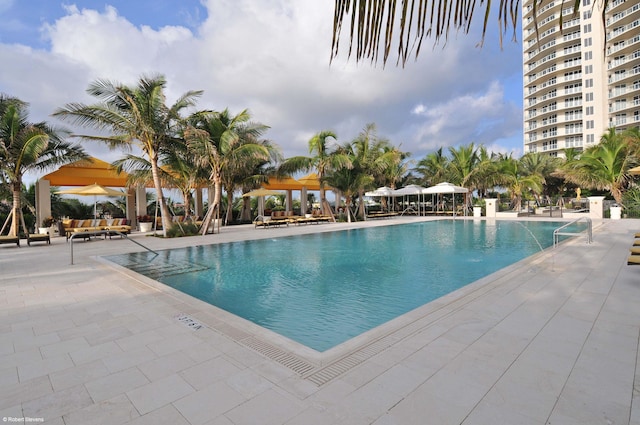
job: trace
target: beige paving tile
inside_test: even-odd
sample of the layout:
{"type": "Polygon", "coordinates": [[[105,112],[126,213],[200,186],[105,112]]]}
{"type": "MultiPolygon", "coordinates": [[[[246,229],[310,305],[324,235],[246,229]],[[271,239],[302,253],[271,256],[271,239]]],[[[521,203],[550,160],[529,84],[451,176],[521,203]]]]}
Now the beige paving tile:
{"type": "Polygon", "coordinates": [[[217,357],[184,370],[180,374],[188,383],[196,389],[201,389],[206,387],[215,382],[223,380],[240,372],[242,370],[224,357],[217,357]]]}
{"type": "Polygon", "coordinates": [[[42,397],[53,392],[49,379],[45,376],[40,376],[29,381],[21,382],[16,384],[0,387],[0,409],[2,409],[42,397]]]}
{"type": "Polygon", "coordinates": [[[298,415],[286,422],[286,425],[317,425],[338,424],[343,423],[341,418],[336,414],[312,405],[298,415]]]}
{"type": "Polygon", "coordinates": [[[127,392],[127,395],[139,412],[143,415],[184,397],[196,391],[179,376],[174,374],[127,392]]]}
{"type": "Polygon", "coordinates": [[[3,368],[15,367],[31,363],[42,360],[42,355],[39,349],[34,348],[30,350],[5,355],[0,357],[0,363],[3,368]]]}
{"type": "MultiPolygon", "coordinates": [[[[173,403],[177,410],[188,420],[190,424],[197,425],[203,424],[208,421],[214,419],[236,407],[242,405],[247,399],[223,382],[217,382],[205,388],[191,394],[173,403]]],[[[256,420],[262,421],[262,418],[256,417],[256,420]]]]}
{"type": "Polygon", "coordinates": [[[149,380],[152,381],[162,378],[181,371],[187,370],[195,364],[195,362],[183,352],[179,351],[139,364],[138,369],[142,371],[149,380]]]}
{"type": "Polygon", "coordinates": [[[10,418],[23,418],[22,407],[19,403],[17,405],[4,408],[0,408],[0,418],[7,418],[7,423],[9,419],[10,418]]]}
{"type": "Polygon", "coordinates": [[[142,348],[154,342],[159,341],[164,339],[162,333],[154,329],[139,333],[133,332],[133,335],[122,338],[117,339],[116,342],[121,348],[124,351],[130,351],[142,348]]]}
{"type": "Polygon", "coordinates": [[[197,363],[201,363],[219,356],[222,354],[214,345],[206,342],[201,343],[183,351],[183,353],[189,357],[197,363]]]}
{"type": "Polygon", "coordinates": [[[261,393],[271,388],[272,384],[271,382],[249,369],[244,369],[226,377],[225,383],[248,399],[252,398],[261,393]]]}
{"type": "Polygon", "coordinates": [[[76,364],[81,364],[90,362],[107,357],[118,354],[123,352],[119,345],[112,341],[110,341],[99,345],[84,347],[70,352],[71,357],[76,364]]]}
{"type": "Polygon", "coordinates": [[[17,336],[13,338],[13,346],[16,352],[19,352],[29,350],[43,346],[56,343],[62,340],[56,332],[49,333],[40,335],[34,335],[26,334],[17,336]]]}
{"type": "Polygon", "coordinates": [[[102,377],[86,383],[85,386],[94,401],[99,402],[109,399],[126,392],[145,385],[150,381],[136,367],[125,370],[102,377]]]}
{"type": "Polygon", "coordinates": [[[114,327],[105,329],[102,325],[99,332],[94,332],[90,334],[85,336],[86,339],[89,344],[95,346],[126,337],[132,335],[131,330],[124,326],[114,327]]]}
{"type": "Polygon", "coordinates": [[[212,420],[206,422],[204,425],[235,425],[229,419],[224,416],[220,416],[212,420]]]}
{"type": "Polygon", "coordinates": [[[124,394],[111,399],[100,402],[68,414],[63,417],[65,425],[117,425],[125,423],[140,416],[127,397],[124,394]]]}
{"type": "Polygon", "coordinates": [[[162,356],[186,349],[199,345],[202,342],[197,338],[190,334],[183,333],[183,334],[170,337],[148,344],[148,347],[159,356],[162,356]]]}
{"type": "Polygon", "coordinates": [[[98,360],[93,362],[84,364],[59,371],[50,373],[49,378],[55,391],[94,381],[98,379],[106,376],[110,373],[102,361],[98,360]]]}
{"type": "Polygon", "coordinates": [[[19,381],[18,376],[18,372],[17,367],[8,367],[0,369],[0,387],[8,386],[10,385],[17,384],[19,381]]]}
{"type": "Polygon", "coordinates": [[[38,324],[33,327],[34,334],[37,336],[68,329],[75,328],[75,323],[70,319],[64,319],[55,321],[51,321],[50,317],[47,317],[46,321],[41,324],[38,324]]]}
{"type": "Polygon", "coordinates": [[[43,346],[40,349],[43,358],[54,357],[63,354],[68,353],[89,347],[89,345],[84,338],[79,337],[69,340],[63,341],[56,343],[43,346]]]}
{"type": "Polygon", "coordinates": [[[139,348],[110,355],[102,359],[101,359],[108,368],[110,372],[118,372],[149,361],[157,358],[156,354],[152,352],[148,347],[144,346],[139,348]]]}
{"type": "Polygon", "coordinates": [[[126,425],[191,425],[177,410],[173,405],[169,404],[137,418],[131,421],[126,423],[126,425]]]}
{"type": "Polygon", "coordinates": [[[289,396],[284,395],[274,390],[269,390],[262,393],[248,401],[241,406],[237,407],[225,414],[236,425],[253,424],[258,420],[264,425],[273,425],[285,423],[300,414],[304,409],[304,405],[300,402],[289,396]],[[267,416],[264,412],[268,412],[267,416]]]}
{"type": "Polygon", "coordinates": [[[33,399],[22,404],[24,415],[34,418],[56,418],[91,405],[93,402],[84,386],[80,385],[75,387],[70,388],[50,393],[37,399],[33,399]]]}
{"type": "Polygon", "coordinates": [[[51,373],[73,367],[74,363],[73,362],[68,354],[63,354],[61,355],[47,358],[23,365],[18,367],[18,372],[20,381],[27,381],[36,377],[48,375],[51,373]]]}

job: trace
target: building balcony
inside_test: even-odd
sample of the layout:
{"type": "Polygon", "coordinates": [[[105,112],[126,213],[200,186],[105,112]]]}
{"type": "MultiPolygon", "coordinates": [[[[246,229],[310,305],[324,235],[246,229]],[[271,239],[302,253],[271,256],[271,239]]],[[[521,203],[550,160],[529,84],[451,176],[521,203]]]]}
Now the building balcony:
{"type": "Polygon", "coordinates": [[[624,54],[629,53],[640,47],[640,34],[639,34],[627,40],[621,41],[614,45],[610,45],[607,49],[607,55],[611,56],[612,55],[617,53],[624,54]]]}
{"type": "Polygon", "coordinates": [[[621,11],[613,12],[609,18],[607,18],[606,23],[607,27],[617,24],[622,25],[630,23],[633,19],[635,13],[640,11],[640,3],[636,3],[630,7],[621,11]]]}
{"type": "Polygon", "coordinates": [[[624,26],[618,27],[611,31],[607,33],[607,40],[613,43],[616,38],[623,38],[624,35],[627,34],[634,29],[640,26],[640,17],[632,22],[624,26]]]}

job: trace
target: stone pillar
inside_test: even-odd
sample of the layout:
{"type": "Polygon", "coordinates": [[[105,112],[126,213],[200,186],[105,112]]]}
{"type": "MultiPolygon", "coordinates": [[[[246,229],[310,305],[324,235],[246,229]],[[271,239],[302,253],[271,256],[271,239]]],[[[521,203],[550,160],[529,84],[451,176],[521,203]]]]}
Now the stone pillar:
{"type": "Polygon", "coordinates": [[[604,196],[588,196],[589,204],[589,218],[594,219],[604,219],[604,196]]]}
{"type": "Polygon", "coordinates": [[[495,218],[497,215],[498,206],[497,201],[499,201],[495,198],[485,198],[485,203],[486,217],[495,218]]]}
{"type": "Polygon", "coordinates": [[[293,203],[292,194],[292,190],[287,190],[285,202],[285,211],[292,211],[293,209],[293,203]]]}
{"type": "Polygon", "coordinates": [[[143,185],[138,185],[135,189],[135,197],[136,199],[135,204],[136,204],[135,215],[136,218],[132,218],[132,226],[137,225],[137,216],[147,215],[147,208],[146,189],[143,185]]]}
{"type": "Polygon", "coordinates": [[[36,214],[36,221],[35,225],[36,229],[41,226],[44,218],[52,215],[51,210],[51,199],[50,184],[49,180],[41,179],[36,182],[35,192],[36,214]]]}
{"type": "Polygon", "coordinates": [[[308,208],[307,197],[307,189],[306,187],[302,187],[301,192],[301,207],[300,215],[303,216],[307,213],[308,208]]]}
{"type": "Polygon", "coordinates": [[[136,208],[136,190],[132,187],[127,188],[126,203],[126,217],[130,222],[132,227],[135,227],[137,225],[136,208]]]}

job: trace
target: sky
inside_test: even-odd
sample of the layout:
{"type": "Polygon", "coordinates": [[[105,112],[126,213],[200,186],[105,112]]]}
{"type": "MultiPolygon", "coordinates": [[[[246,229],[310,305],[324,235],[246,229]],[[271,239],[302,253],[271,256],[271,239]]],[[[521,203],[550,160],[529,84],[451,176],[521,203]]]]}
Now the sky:
{"type": "MultiPolygon", "coordinates": [[[[384,66],[347,57],[348,40],[343,35],[339,57],[330,63],[334,1],[309,0],[95,0],[0,0],[0,92],[29,102],[30,121],[45,121],[83,133],[51,116],[54,110],[70,102],[95,103],[85,92],[90,83],[101,78],[134,86],[142,75],[164,75],[168,82],[166,91],[169,105],[188,90],[204,90],[197,109],[230,110],[234,115],[248,108],[254,121],[270,126],[265,136],[280,147],[285,157],[308,154],[308,141],[317,131],[334,130],[340,143],[353,140],[368,123],[375,123],[378,136],[387,139],[417,161],[439,148],[479,143],[496,152],[511,152],[518,158],[523,150],[522,89],[522,45],[512,41],[509,31],[501,48],[496,21],[491,21],[483,47],[479,47],[481,19],[477,19],[469,35],[452,33],[445,45],[427,40],[417,60],[409,60],[405,67],[396,66],[395,56],[384,66]]],[[[87,152],[109,163],[123,154],[94,142],[83,141],[87,152]]]]}

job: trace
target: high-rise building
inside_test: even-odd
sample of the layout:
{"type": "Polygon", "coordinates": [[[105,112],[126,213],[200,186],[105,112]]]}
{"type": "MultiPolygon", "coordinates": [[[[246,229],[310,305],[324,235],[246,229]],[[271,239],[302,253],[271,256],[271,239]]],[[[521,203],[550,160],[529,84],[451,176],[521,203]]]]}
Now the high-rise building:
{"type": "Polygon", "coordinates": [[[603,25],[601,4],[600,0],[582,0],[579,14],[574,14],[573,3],[554,0],[544,3],[534,11],[533,0],[525,0],[523,4],[524,152],[539,152],[561,157],[565,148],[583,149],[597,143],[608,128],[615,127],[618,131],[640,125],[640,3],[636,0],[610,0],[603,25]]]}

